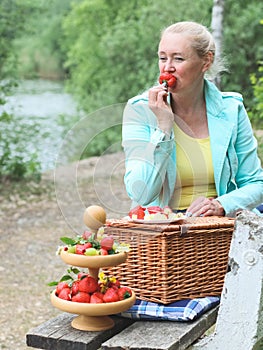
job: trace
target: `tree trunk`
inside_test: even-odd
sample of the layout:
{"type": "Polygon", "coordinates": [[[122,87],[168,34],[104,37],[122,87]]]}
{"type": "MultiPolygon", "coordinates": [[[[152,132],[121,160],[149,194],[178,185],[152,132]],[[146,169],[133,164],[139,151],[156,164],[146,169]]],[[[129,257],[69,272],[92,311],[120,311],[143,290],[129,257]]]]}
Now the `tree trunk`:
{"type": "MultiPolygon", "coordinates": [[[[215,64],[219,58],[220,58],[222,49],[223,28],[224,1],[225,0],[214,0],[213,3],[212,14],[211,25],[212,33],[214,37],[216,47],[215,60],[215,64]]],[[[221,80],[219,75],[214,78],[214,82],[217,86],[219,89],[220,87],[221,80]]]]}

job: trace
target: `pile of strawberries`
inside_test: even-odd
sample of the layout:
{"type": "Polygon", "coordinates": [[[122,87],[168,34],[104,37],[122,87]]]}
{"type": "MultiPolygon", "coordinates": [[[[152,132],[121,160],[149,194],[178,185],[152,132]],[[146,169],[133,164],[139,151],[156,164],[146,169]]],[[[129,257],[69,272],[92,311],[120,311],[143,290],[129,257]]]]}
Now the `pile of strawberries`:
{"type": "Polygon", "coordinates": [[[114,240],[113,236],[109,235],[104,235],[104,231],[102,227],[100,235],[98,234],[95,238],[95,234],[89,231],[84,231],[82,235],[75,237],[77,238],[61,237],[60,240],[67,245],[59,248],[57,253],[60,254],[62,249],[70,253],[89,256],[104,255],[108,255],[115,254],[121,252],[129,252],[129,244],[121,243],[114,240]]]}
{"type": "Polygon", "coordinates": [[[125,286],[121,286],[119,281],[113,277],[107,277],[101,272],[98,281],[87,273],[79,272],[76,279],[70,282],[62,281],[57,284],[55,292],[56,296],[62,299],[69,301],[84,303],[107,303],[120,301],[131,297],[132,293],[131,289],[125,286]]]}

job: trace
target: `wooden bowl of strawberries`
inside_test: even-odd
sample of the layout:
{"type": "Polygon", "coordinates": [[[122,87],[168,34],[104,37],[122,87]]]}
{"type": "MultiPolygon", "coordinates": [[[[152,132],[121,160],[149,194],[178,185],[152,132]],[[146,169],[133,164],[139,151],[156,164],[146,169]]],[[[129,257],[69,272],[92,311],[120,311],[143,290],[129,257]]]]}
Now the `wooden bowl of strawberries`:
{"type": "Polygon", "coordinates": [[[63,281],[59,282],[56,288],[51,294],[51,304],[62,311],[80,315],[73,319],[71,325],[77,329],[87,331],[99,331],[109,329],[114,326],[114,321],[108,316],[120,313],[130,308],[135,303],[136,297],[134,292],[129,287],[121,286],[120,282],[113,277],[105,276],[102,272],[100,275],[99,280],[93,277],[88,273],[82,272],[78,274],[77,278],[68,282],[63,281]]]}

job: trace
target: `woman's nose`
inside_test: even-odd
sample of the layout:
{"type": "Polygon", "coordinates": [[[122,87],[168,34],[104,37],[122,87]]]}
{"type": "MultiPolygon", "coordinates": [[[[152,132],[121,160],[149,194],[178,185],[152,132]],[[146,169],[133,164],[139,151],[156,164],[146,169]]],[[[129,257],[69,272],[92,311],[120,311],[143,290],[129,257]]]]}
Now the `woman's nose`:
{"type": "Polygon", "coordinates": [[[165,64],[164,70],[168,72],[175,71],[175,67],[172,60],[167,60],[165,64]]]}

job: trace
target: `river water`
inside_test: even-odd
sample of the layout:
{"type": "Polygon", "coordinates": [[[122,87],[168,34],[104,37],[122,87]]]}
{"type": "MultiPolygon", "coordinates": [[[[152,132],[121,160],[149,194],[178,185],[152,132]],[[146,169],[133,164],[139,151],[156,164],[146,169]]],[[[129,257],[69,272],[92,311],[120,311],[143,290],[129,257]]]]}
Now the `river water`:
{"type": "Polygon", "coordinates": [[[63,137],[74,123],[79,119],[81,114],[76,103],[71,95],[65,92],[63,84],[58,82],[43,80],[27,80],[21,82],[18,87],[14,90],[13,95],[8,97],[6,104],[0,108],[0,112],[5,111],[14,115],[18,123],[29,126],[28,127],[37,131],[29,139],[25,148],[25,152],[32,153],[36,153],[41,164],[42,172],[54,168],[59,148],[62,142],[63,137]]]}

